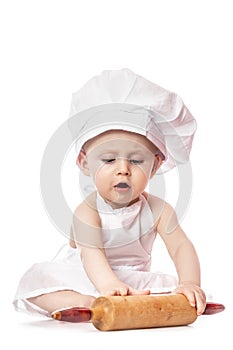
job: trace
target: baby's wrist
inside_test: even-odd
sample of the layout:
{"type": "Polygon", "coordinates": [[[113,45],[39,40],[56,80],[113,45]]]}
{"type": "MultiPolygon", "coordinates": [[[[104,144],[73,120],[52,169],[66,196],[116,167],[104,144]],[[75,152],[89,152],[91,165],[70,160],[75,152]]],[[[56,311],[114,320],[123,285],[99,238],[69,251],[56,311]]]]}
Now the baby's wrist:
{"type": "Polygon", "coordinates": [[[200,287],[200,283],[196,281],[186,280],[181,280],[183,281],[179,281],[178,287],[181,286],[187,286],[191,285],[193,286],[200,287]]]}

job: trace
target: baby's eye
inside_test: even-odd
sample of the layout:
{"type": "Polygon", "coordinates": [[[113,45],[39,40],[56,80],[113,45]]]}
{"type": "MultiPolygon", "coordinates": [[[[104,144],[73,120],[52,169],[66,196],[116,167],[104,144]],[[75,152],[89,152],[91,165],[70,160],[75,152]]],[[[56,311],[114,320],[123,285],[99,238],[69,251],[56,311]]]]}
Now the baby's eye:
{"type": "Polygon", "coordinates": [[[102,162],[107,163],[111,163],[115,161],[115,158],[111,158],[109,159],[102,159],[102,162]]]}
{"type": "Polygon", "coordinates": [[[135,160],[134,159],[130,160],[130,163],[133,164],[141,164],[145,161],[141,160],[135,160]]]}

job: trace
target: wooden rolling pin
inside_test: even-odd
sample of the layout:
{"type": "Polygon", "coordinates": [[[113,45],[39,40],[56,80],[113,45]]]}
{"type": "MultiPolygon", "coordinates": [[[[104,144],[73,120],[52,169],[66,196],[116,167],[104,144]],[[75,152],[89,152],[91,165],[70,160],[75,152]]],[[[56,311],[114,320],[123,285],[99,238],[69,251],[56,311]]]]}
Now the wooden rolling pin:
{"type": "MultiPolygon", "coordinates": [[[[96,328],[102,331],[159,327],[178,326],[192,324],[197,318],[196,308],[191,306],[185,296],[181,294],[171,294],[166,294],[139,296],[120,296],[98,297],[93,303],[91,309],[86,308],[74,307],[56,311],[51,314],[52,318],[59,320],[71,322],[84,322],[91,321],[96,328]]],[[[211,314],[224,310],[224,305],[209,303],[206,309],[206,314],[211,314]],[[215,308],[215,310],[210,311],[215,308]]]]}

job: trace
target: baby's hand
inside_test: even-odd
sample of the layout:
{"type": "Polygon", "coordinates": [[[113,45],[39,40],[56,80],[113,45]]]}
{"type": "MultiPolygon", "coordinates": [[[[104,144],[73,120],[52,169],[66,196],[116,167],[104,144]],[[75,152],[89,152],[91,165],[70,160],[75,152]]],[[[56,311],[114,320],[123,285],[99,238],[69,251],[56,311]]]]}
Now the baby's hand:
{"type": "Polygon", "coordinates": [[[190,282],[182,282],[174,291],[175,293],[184,294],[188,300],[191,306],[196,307],[197,311],[197,315],[201,315],[204,311],[206,306],[206,297],[204,291],[197,285],[190,282]]]}
{"type": "Polygon", "coordinates": [[[135,289],[123,283],[119,283],[115,285],[110,285],[106,287],[102,290],[100,292],[101,295],[110,296],[115,296],[140,295],[148,295],[150,294],[150,290],[141,290],[135,289]]]}

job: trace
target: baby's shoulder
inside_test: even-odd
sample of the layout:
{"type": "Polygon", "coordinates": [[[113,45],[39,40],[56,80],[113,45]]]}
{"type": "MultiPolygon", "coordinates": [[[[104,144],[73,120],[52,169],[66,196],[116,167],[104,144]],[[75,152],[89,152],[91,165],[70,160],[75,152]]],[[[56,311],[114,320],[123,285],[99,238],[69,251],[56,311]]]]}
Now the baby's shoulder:
{"type": "Polygon", "coordinates": [[[147,193],[144,194],[144,195],[150,208],[153,215],[154,221],[156,223],[163,218],[171,215],[174,211],[173,207],[167,202],[165,200],[151,194],[147,193]]]}

